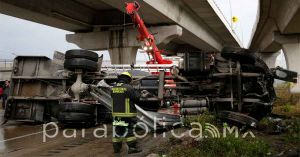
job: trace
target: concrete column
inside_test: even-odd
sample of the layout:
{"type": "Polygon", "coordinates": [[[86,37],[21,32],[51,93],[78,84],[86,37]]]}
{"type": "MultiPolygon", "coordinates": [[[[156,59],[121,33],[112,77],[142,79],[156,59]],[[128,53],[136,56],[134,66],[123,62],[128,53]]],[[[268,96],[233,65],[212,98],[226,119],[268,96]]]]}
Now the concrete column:
{"type": "MultiPolygon", "coordinates": [[[[128,64],[135,63],[136,56],[137,50],[142,44],[137,41],[138,34],[137,29],[132,27],[124,29],[120,28],[115,28],[111,27],[110,30],[104,31],[97,31],[85,33],[81,33],[69,34],[66,35],[66,40],[71,43],[78,45],[81,49],[98,50],[108,50],[110,54],[112,64],[128,64]]],[[[182,35],[182,28],[177,25],[172,25],[168,26],[160,26],[148,28],[153,32],[159,33],[155,35],[156,43],[159,47],[159,48],[163,49],[170,41],[182,35]]]]}
{"type": "MultiPolygon", "coordinates": [[[[296,43],[294,43],[282,44],[283,52],[284,52],[287,64],[287,68],[290,70],[298,72],[298,75],[300,74],[300,42],[296,43]]],[[[300,81],[298,76],[298,81],[298,82],[295,86],[291,88],[291,92],[294,93],[300,93],[300,81]]]]}
{"type": "Polygon", "coordinates": [[[139,47],[126,47],[124,48],[112,48],[108,49],[110,55],[111,63],[114,64],[131,64],[136,62],[136,56],[138,48],[139,47]]]}
{"type": "Polygon", "coordinates": [[[281,52],[278,52],[274,53],[259,53],[260,58],[262,58],[265,62],[269,68],[275,68],[275,66],[276,60],[278,56],[280,53],[281,52]]]}

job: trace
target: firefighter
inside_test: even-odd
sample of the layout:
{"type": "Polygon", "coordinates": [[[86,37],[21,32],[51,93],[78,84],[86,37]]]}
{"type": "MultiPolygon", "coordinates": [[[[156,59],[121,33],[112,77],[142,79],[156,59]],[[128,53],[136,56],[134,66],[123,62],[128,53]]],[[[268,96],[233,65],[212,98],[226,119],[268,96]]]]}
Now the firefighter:
{"type": "Polygon", "coordinates": [[[140,95],[137,91],[136,92],[130,84],[132,80],[132,75],[128,72],[124,72],[118,76],[118,81],[116,85],[112,89],[111,95],[113,100],[113,107],[112,111],[113,121],[113,140],[112,138],[114,151],[117,157],[120,154],[122,146],[122,142],[126,142],[128,146],[128,154],[137,153],[142,151],[138,146],[137,140],[133,132],[134,128],[133,128],[137,121],[136,117],[137,113],[135,106],[139,99],[140,95]]]}

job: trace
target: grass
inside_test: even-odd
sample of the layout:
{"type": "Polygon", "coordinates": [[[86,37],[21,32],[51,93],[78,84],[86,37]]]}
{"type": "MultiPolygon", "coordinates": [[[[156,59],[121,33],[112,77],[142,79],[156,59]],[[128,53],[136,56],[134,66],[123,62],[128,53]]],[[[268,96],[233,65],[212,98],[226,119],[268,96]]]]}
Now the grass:
{"type": "MultiPolygon", "coordinates": [[[[272,113],[280,115],[288,116],[290,119],[285,120],[288,126],[287,132],[283,135],[283,141],[287,144],[295,145],[300,145],[300,98],[300,94],[296,93],[291,93],[289,89],[293,87],[293,83],[283,83],[279,85],[278,84],[276,88],[275,89],[277,97],[277,100],[275,101],[272,113]]],[[[264,126],[269,127],[273,127],[274,124],[270,123],[269,123],[267,119],[264,119],[259,122],[264,126]]]]}
{"type": "Polygon", "coordinates": [[[204,112],[204,113],[198,116],[188,116],[185,118],[183,124],[184,122],[184,126],[188,127],[192,127],[189,125],[193,122],[197,122],[203,125],[206,123],[208,123],[216,125],[217,123],[217,121],[216,116],[210,113],[206,112],[204,112]]]}
{"type": "Polygon", "coordinates": [[[276,124],[272,122],[267,118],[264,118],[260,120],[258,124],[258,129],[262,131],[266,131],[265,132],[271,129],[274,129],[276,126],[276,124]]]}
{"type": "Polygon", "coordinates": [[[284,137],[285,142],[289,144],[293,144],[300,145],[300,118],[295,118],[294,120],[293,118],[289,125],[287,132],[287,133],[284,137]]]}
{"type": "Polygon", "coordinates": [[[201,155],[210,157],[217,156],[246,156],[252,157],[253,156],[265,156],[269,152],[269,148],[268,144],[260,140],[256,139],[250,139],[236,138],[232,136],[227,136],[229,137],[216,139],[210,138],[206,139],[200,142],[199,148],[200,152],[201,155]]]}
{"type": "Polygon", "coordinates": [[[277,97],[277,99],[274,105],[277,106],[281,106],[286,104],[295,105],[299,103],[300,99],[300,94],[295,93],[291,93],[290,90],[290,88],[293,86],[289,83],[283,83],[281,84],[276,86],[275,89],[277,97]]]}
{"type": "Polygon", "coordinates": [[[279,85],[277,85],[277,87],[275,89],[277,97],[278,97],[274,104],[273,111],[273,113],[281,115],[292,116],[299,116],[300,118],[300,94],[298,94],[290,93],[290,89],[293,85],[290,83],[283,83],[279,85]]]}
{"type": "Polygon", "coordinates": [[[266,156],[269,152],[269,145],[261,140],[255,138],[251,139],[236,138],[232,136],[229,136],[225,138],[205,138],[200,141],[196,141],[190,140],[187,142],[178,142],[174,144],[173,142],[168,142],[168,144],[161,147],[160,145],[160,151],[156,152],[161,156],[165,155],[169,157],[200,157],[198,156],[207,157],[221,156],[226,157],[238,157],[242,156],[247,157],[266,156]],[[164,149],[167,147],[169,149],[164,149]]]}
{"type": "MultiPolygon", "coordinates": [[[[218,122],[216,116],[211,113],[207,112],[204,112],[203,114],[196,116],[198,115],[189,116],[185,118],[183,123],[185,127],[190,128],[194,128],[196,129],[192,131],[192,135],[195,136],[196,136],[200,133],[198,129],[199,129],[198,123],[199,124],[202,126],[202,129],[206,129],[205,128],[207,124],[207,123],[212,124],[212,125],[217,127],[217,129],[222,130],[221,126],[218,122]],[[194,123],[197,123],[193,125],[190,125],[194,123]]],[[[203,131],[203,136],[209,136],[209,133],[205,131],[203,131]]]]}
{"type": "Polygon", "coordinates": [[[285,112],[291,112],[292,108],[290,104],[288,103],[284,105],[283,104],[282,111],[285,112]]]}
{"type": "Polygon", "coordinates": [[[293,105],[288,103],[288,104],[283,105],[279,106],[280,105],[274,105],[272,112],[272,113],[280,115],[284,115],[290,117],[294,116],[295,117],[300,117],[300,103],[293,105]]]}
{"type": "MultiPolygon", "coordinates": [[[[183,139],[179,139],[172,137],[169,138],[168,141],[156,147],[153,151],[161,156],[174,157],[197,157],[201,156],[206,157],[222,156],[227,157],[231,157],[246,156],[244,157],[266,156],[269,151],[269,145],[261,140],[256,138],[244,138],[240,137],[236,138],[232,135],[230,135],[225,138],[224,139],[221,134],[221,138],[209,138],[203,138],[199,140],[196,140],[190,137],[184,137],[183,139]]],[[[191,116],[186,118],[184,122],[188,128],[194,127],[189,125],[192,122],[198,122],[204,126],[205,123],[209,123],[217,126],[222,134],[222,125],[218,124],[218,122],[215,116],[209,113],[205,113],[200,116],[191,116]]]]}

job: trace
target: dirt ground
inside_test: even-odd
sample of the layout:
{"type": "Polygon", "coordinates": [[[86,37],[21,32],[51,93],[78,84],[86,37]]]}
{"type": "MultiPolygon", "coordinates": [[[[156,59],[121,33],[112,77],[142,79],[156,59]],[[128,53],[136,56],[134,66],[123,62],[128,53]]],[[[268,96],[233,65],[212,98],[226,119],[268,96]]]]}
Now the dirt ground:
{"type": "MultiPolygon", "coordinates": [[[[107,124],[107,134],[108,134],[107,138],[96,138],[93,136],[93,132],[96,128],[103,127],[102,125],[96,127],[85,129],[85,137],[82,137],[82,130],[78,128],[76,133],[77,137],[75,138],[67,138],[63,137],[63,129],[59,129],[58,135],[54,139],[47,138],[47,142],[43,142],[43,134],[42,130],[43,128],[42,124],[36,124],[17,122],[10,121],[4,125],[0,126],[0,157],[22,157],[26,156],[35,157],[51,156],[60,157],[78,157],[76,156],[85,157],[110,157],[114,156],[112,147],[111,136],[111,126],[107,124]]],[[[143,149],[143,152],[138,154],[132,155],[127,155],[127,148],[124,143],[122,151],[122,156],[134,157],[145,156],[149,154],[153,144],[158,143],[157,139],[153,139],[151,134],[138,141],[143,149]]],[[[49,128],[47,133],[52,136],[55,132],[55,130],[50,130],[49,128]]],[[[3,112],[0,108],[0,120],[2,123],[3,112]]],[[[103,133],[98,132],[99,136],[103,133]]]]}
{"type": "MultiPolygon", "coordinates": [[[[37,125],[35,124],[16,122],[9,122],[3,126],[0,126],[0,157],[22,157],[26,156],[35,157],[51,156],[62,157],[72,157],[76,156],[85,157],[109,157],[114,156],[112,147],[111,136],[111,126],[108,125],[108,138],[97,138],[93,137],[93,130],[97,128],[97,127],[85,129],[85,137],[81,137],[82,131],[80,128],[77,132],[77,138],[67,138],[63,137],[62,129],[59,130],[58,136],[52,139],[47,138],[47,142],[43,142],[42,132],[42,124],[37,125]]],[[[285,134],[273,135],[263,131],[254,131],[254,135],[269,143],[274,155],[283,156],[290,151],[295,151],[300,145],[290,144],[283,140],[285,134]]],[[[163,147],[165,143],[169,142],[170,132],[167,133],[165,138],[163,138],[163,133],[156,134],[157,138],[153,138],[153,134],[150,134],[144,138],[139,140],[140,145],[143,149],[143,152],[135,155],[127,155],[126,150],[126,146],[123,145],[122,156],[136,156],[134,157],[146,156],[152,153],[159,153],[154,149],[163,147]]],[[[184,132],[185,128],[180,128],[178,132],[184,132]]],[[[0,110],[0,116],[3,117],[3,110],[0,110]]],[[[48,132],[49,134],[53,134],[54,130],[48,132]]],[[[162,149],[169,149],[172,147],[170,146],[162,149]]]]}

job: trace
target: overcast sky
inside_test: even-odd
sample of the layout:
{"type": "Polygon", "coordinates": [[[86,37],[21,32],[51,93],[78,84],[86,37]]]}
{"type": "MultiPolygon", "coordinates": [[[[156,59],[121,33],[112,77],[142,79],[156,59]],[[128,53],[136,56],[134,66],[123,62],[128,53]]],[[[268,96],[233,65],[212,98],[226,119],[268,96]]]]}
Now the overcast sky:
{"type": "Polygon", "coordinates": [[[238,22],[233,24],[232,28],[242,42],[244,46],[244,47],[248,47],[250,40],[252,32],[252,29],[256,20],[257,13],[258,9],[258,0],[214,0],[217,5],[229,23],[231,24],[231,17],[234,16],[238,17],[238,22]]]}
{"type": "MultiPolygon", "coordinates": [[[[64,52],[69,49],[79,48],[75,45],[70,43],[65,42],[65,35],[73,32],[70,32],[47,26],[1,14],[0,15],[0,59],[12,59],[16,55],[43,55],[47,56],[51,58],[53,53],[55,50],[59,51],[64,52]]],[[[243,43],[246,48],[249,43],[251,36],[253,26],[255,22],[258,6],[258,0],[214,0],[222,12],[225,17],[230,24],[231,16],[236,16],[239,18],[239,22],[234,25],[233,27],[238,36],[243,43]]],[[[142,55],[138,55],[138,59],[143,59],[146,57],[142,55]]],[[[108,55],[105,55],[105,59],[109,59],[108,55]]]]}
{"type": "Polygon", "coordinates": [[[65,35],[68,33],[72,33],[66,31],[40,24],[1,14],[0,15],[0,50],[1,58],[7,59],[8,58],[10,59],[14,57],[14,55],[44,55],[50,57],[52,57],[53,52],[56,50],[64,52],[69,49],[76,48],[78,47],[73,44],[67,43],[65,40],[65,35]]]}

